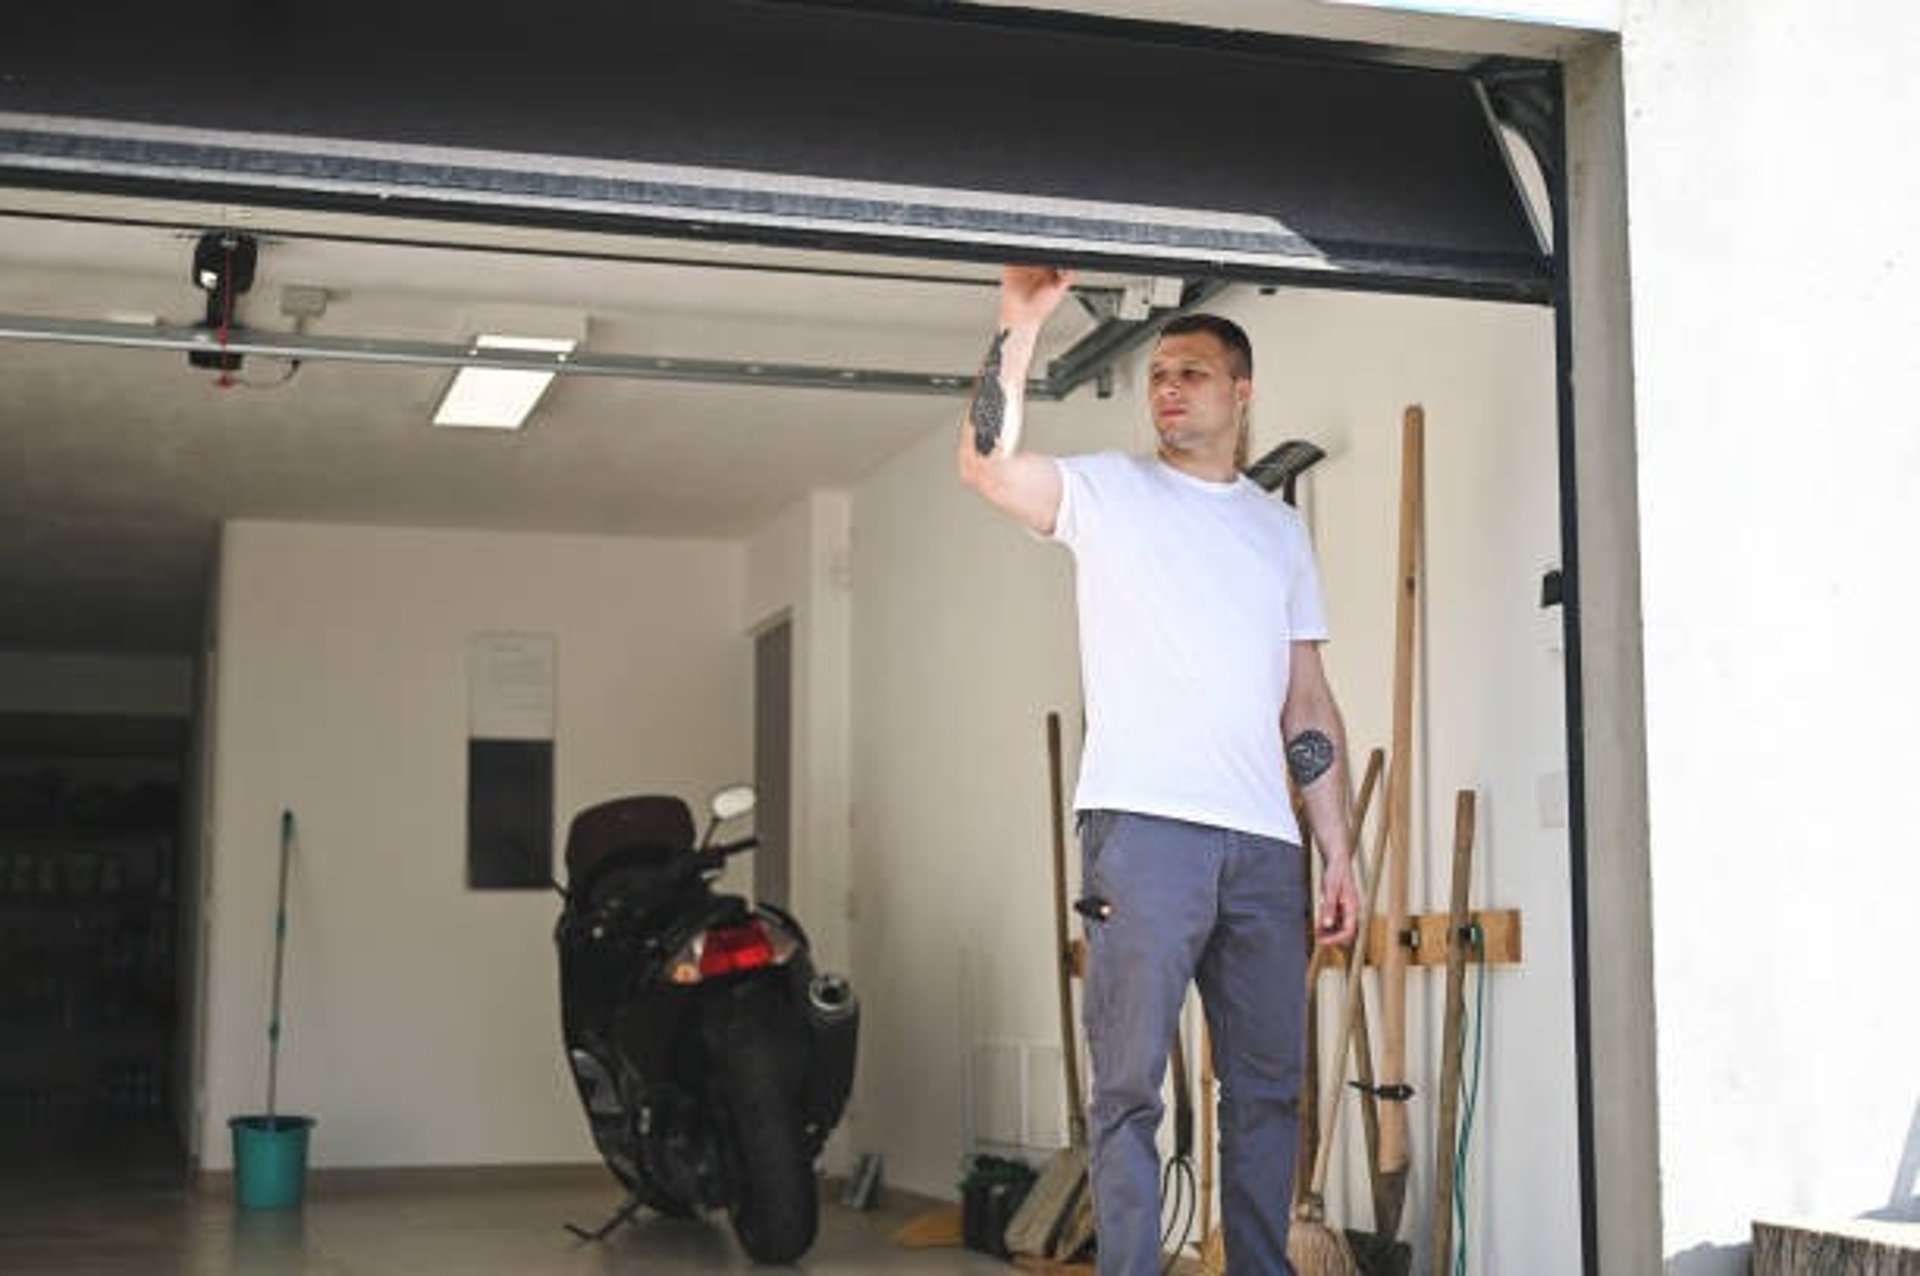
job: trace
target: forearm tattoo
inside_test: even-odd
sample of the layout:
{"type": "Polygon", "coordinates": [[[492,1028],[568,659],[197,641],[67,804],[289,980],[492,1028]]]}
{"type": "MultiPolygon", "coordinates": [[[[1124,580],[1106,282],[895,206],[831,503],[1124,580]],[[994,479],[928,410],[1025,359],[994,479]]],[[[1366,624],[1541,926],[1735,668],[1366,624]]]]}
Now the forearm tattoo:
{"type": "Polygon", "coordinates": [[[970,415],[974,428],[974,440],[977,453],[983,456],[990,455],[999,441],[1006,416],[1006,397],[999,380],[1002,347],[1012,330],[1002,328],[995,337],[986,355],[970,410],[970,415]]]}
{"type": "Polygon", "coordinates": [[[1335,748],[1329,737],[1321,731],[1311,728],[1301,732],[1286,744],[1287,765],[1298,785],[1304,789],[1324,775],[1333,765],[1335,758],[1335,748]]]}

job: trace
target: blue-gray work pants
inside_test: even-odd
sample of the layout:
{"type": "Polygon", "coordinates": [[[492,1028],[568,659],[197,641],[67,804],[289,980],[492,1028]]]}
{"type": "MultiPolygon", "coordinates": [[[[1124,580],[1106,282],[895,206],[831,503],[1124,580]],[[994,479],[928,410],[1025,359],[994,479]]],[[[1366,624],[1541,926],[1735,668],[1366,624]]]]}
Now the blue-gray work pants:
{"type": "Polygon", "coordinates": [[[1079,815],[1084,894],[1108,901],[1112,914],[1086,925],[1089,952],[1083,1011],[1092,1062],[1091,1166],[1099,1276],[1154,1276],[1160,1265],[1159,1159],[1155,1135],[1163,1115],[1162,1084],[1188,983],[1197,983],[1208,1022],[1219,1085],[1221,1212],[1232,1276],[1278,1276],[1292,1271],[1285,1258],[1298,1130],[1297,1110],[1303,1059],[1306,900],[1298,847],[1276,839],[1129,812],[1087,811],[1079,815]]]}

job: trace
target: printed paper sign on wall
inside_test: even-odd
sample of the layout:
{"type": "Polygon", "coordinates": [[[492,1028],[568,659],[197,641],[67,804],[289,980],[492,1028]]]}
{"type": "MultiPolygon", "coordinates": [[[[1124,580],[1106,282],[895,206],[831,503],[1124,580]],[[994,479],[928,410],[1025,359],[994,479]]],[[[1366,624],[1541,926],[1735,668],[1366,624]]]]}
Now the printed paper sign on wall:
{"type": "Polygon", "coordinates": [[[467,884],[474,889],[544,889],[550,884],[553,840],[554,764],[555,642],[550,634],[483,633],[471,636],[468,654],[469,711],[467,884]]]}

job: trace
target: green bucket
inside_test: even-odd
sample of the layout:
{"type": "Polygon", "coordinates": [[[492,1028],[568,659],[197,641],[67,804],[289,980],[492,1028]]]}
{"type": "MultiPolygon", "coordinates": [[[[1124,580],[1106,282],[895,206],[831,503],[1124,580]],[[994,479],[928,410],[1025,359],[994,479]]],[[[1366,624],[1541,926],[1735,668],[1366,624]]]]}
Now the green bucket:
{"type": "Polygon", "coordinates": [[[242,1208],[269,1209],[298,1208],[302,1203],[309,1134],[316,1121],[310,1117],[279,1115],[244,1115],[229,1118],[229,1126],[232,1133],[237,1201],[242,1208]]]}

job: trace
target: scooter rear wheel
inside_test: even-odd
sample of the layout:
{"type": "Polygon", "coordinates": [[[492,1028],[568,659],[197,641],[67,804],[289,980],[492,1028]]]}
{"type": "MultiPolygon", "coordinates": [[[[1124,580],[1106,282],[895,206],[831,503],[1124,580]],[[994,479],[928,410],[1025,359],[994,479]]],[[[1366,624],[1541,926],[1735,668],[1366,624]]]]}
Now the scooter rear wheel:
{"type": "Polygon", "coordinates": [[[764,1055],[747,1054],[735,1060],[730,1110],[737,1161],[736,1198],[730,1210],[734,1232],[749,1256],[759,1264],[785,1264],[796,1260],[813,1245],[818,1225],[818,1194],[797,1101],[778,1068],[764,1055]]]}

